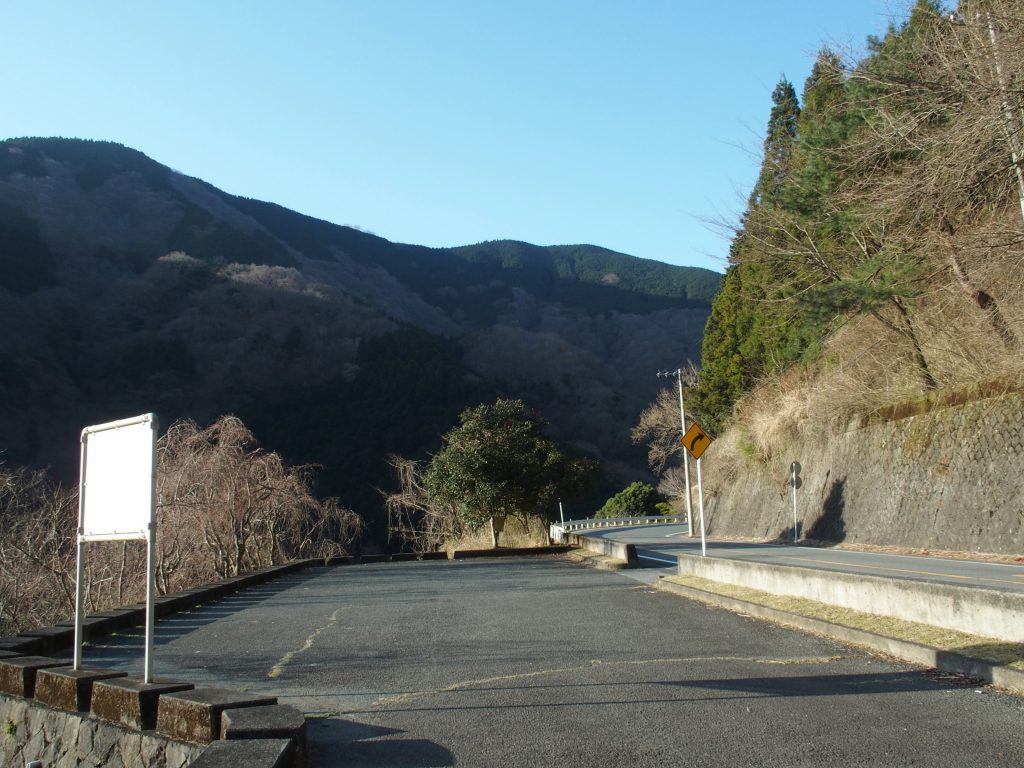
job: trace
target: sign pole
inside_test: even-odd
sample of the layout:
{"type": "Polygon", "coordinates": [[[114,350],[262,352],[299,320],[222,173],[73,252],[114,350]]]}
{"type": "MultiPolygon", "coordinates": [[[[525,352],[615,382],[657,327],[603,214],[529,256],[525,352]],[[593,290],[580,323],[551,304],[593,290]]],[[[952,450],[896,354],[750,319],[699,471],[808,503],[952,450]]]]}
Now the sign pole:
{"type": "Polygon", "coordinates": [[[696,459],[699,509],[701,533],[702,556],[706,556],[706,537],[701,465],[701,457],[709,445],[713,442],[711,438],[701,427],[697,422],[693,422],[681,440],[684,448],[696,459]]]}
{"type": "Polygon", "coordinates": [[[705,521],[702,483],[701,464],[702,461],[699,457],[696,462],[697,470],[697,476],[698,494],[700,521],[701,535],[702,556],[706,558],[707,550],[706,544],[705,521]]]}
{"type": "MultiPolygon", "coordinates": [[[[685,449],[683,452],[684,474],[688,530],[689,537],[695,536],[693,522],[689,468],[688,457],[688,453],[685,449]]],[[[677,369],[676,373],[677,377],[680,409],[681,424],[682,434],[686,433],[686,426],[683,394],[682,375],[681,369],[677,369]]]]}
{"type": "Polygon", "coordinates": [[[79,507],[79,523],[76,538],[76,589],[75,612],[75,629],[73,659],[73,667],[76,671],[80,669],[83,643],[84,589],[84,547],[82,522],[83,516],[87,453],[86,448],[86,433],[84,429],[81,438],[81,445],[79,507]]]}
{"type": "Polygon", "coordinates": [[[155,570],[155,543],[152,531],[147,541],[147,569],[145,647],[144,664],[144,683],[149,684],[153,682],[153,654],[155,630],[155,597],[154,592],[155,570]]]}
{"type": "Polygon", "coordinates": [[[793,514],[793,543],[797,545],[798,539],[797,502],[797,490],[800,484],[799,472],[801,471],[801,466],[798,461],[791,462],[791,478],[793,514]]]}
{"type": "Polygon", "coordinates": [[[152,450],[150,486],[150,519],[147,531],[147,573],[146,596],[147,611],[146,616],[146,639],[144,669],[144,683],[149,684],[153,682],[153,654],[155,631],[155,571],[156,549],[156,503],[157,481],[157,435],[159,427],[157,418],[153,413],[151,422],[152,436],[152,450]]]}

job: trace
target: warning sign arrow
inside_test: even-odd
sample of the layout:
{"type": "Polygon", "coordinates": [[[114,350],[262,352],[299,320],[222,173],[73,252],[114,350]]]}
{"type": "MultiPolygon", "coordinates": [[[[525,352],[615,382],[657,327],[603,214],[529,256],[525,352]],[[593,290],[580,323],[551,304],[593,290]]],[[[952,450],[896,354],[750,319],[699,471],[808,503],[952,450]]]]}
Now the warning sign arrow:
{"type": "Polygon", "coordinates": [[[694,421],[681,439],[681,443],[694,459],[700,459],[703,454],[709,445],[713,442],[711,437],[702,429],[698,423],[694,421]]]}

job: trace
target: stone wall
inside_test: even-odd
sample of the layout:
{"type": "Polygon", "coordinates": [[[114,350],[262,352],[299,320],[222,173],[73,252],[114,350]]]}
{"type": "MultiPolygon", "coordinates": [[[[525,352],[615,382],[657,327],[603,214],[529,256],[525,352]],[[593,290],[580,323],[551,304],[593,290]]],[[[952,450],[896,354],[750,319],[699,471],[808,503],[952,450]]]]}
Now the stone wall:
{"type": "Polygon", "coordinates": [[[40,760],[46,768],[72,768],[76,766],[107,766],[111,768],[184,768],[203,752],[204,747],[166,739],[149,732],[132,731],[84,715],[48,708],[31,701],[0,695],[0,768],[23,768],[29,761],[40,760]]]}
{"type": "Polygon", "coordinates": [[[895,421],[855,429],[838,436],[817,436],[780,448],[768,464],[751,461],[740,471],[715,472],[713,448],[704,459],[708,488],[706,511],[710,535],[792,540],[793,516],[788,467],[793,459],[801,463],[802,487],[798,490],[797,521],[801,537],[826,541],[956,551],[1024,555],[1024,395],[1014,394],[945,408],[895,421]]]}

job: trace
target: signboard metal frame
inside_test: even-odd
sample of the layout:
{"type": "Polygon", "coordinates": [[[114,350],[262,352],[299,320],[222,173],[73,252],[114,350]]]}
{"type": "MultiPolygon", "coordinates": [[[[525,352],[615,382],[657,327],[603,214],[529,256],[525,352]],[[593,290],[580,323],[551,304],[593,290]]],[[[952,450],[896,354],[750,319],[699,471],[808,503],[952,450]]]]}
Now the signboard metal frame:
{"type": "Polygon", "coordinates": [[[123,420],[87,427],[81,432],[81,451],[75,618],[74,669],[80,669],[83,644],[85,545],[88,541],[144,540],[147,546],[146,611],[144,683],[152,682],[155,613],[156,455],[158,420],[155,414],[149,413],[123,420]],[[90,453],[90,437],[94,444],[90,453]]]}

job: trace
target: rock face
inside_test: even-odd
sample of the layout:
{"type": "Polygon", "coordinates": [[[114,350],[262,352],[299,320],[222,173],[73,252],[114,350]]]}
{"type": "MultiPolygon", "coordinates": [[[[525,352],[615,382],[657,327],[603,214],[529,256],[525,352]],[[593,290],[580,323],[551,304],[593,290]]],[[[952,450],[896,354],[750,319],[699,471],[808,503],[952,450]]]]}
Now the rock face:
{"type": "Polygon", "coordinates": [[[1019,554],[1024,550],[1024,395],[1014,394],[947,408],[783,447],[768,465],[752,465],[727,476],[715,474],[713,450],[703,458],[711,498],[707,505],[710,534],[791,539],[793,524],[789,469],[792,460],[801,462],[802,485],[798,491],[798,521],[802,537],[824,541],[956,551],[1019,554]]]}

